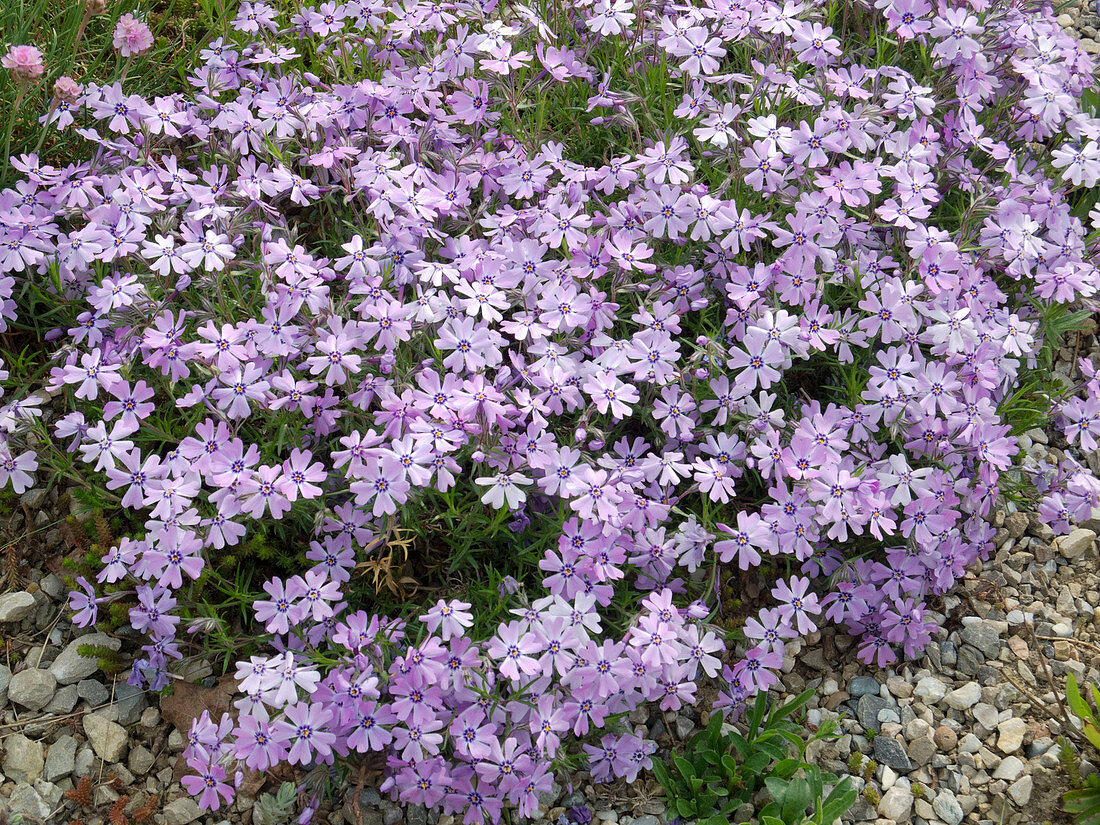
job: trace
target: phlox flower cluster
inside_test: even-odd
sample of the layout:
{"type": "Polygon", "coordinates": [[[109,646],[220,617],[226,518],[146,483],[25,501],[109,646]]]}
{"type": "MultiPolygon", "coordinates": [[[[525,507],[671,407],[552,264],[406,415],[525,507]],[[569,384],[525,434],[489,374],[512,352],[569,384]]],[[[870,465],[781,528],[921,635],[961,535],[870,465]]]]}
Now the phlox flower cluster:
{"type": "MultiPolygon", "coordinates": [[[[719,679],[729,714],[776,681],[786,642],[833,621],[858,637],[860,658],[883,665],[918,652],[936,630],[925,608],[991,547],[990,515],[1005,472],[1033,479],[1046,515],[1063,530],[1099,504],[1100,484],[1069,450],[1058,463],[1021,459],[1004,410],[1045,342],[1039,309],[1090,297],[1099,286],[1097,232],[1073,212],[1072,190],[1100,181],[1100,120],[1079,109],[1094,63],[1056,24],[1050,7],[1017,2],[902,0],[842,3],[706,0],[689,6],[610,0],[555,4],[548,20],[521,3],[354,0],[280,13],[264,2],[242,3],[229,38],[210,43],[191,74],[189,94],[144,98],[118,83],[75,87],[43,118],[92,142],[90,157],[55,168],[30,155],[15,160],[25,179],[0,195],[0,316],[9,323],[18,281],[47,282],[70,313],[45,390],[72,404],[47,430],[37,419],[42,394],[10,399],[0,410],[0,479],[23,492],[51,449],[67,453],[144,521],[70,597],[79,624],[93,624],[105,599],[129,598],[131,626],[147,641],[129,679],[161,689],[178,659],[189,585],[260,525],[298,514],[315,525],[304,571],[266,580],[252,608],[270,646],[236,666],[240,693],[232,714],[197,721],[188,742],[186,787],[209,809],[230,801],[243,771],[385,755],[384,793],[486,823],[534,813],[561,750],[585,756],[594,780],[636,779],[657,746],[618,720],[647,703],[671,711],[694,701],[700,679],[719,679]],[[508,619],[480,633],[474,604],[446,597],[406,619],[373,614],[350,598],[354,571],[433,495],[461,492],[509,518],[503,529],[552,537],[529,579],[501,584],[508,619]],[[744,624],[749,644],[730,657],[717,624],[716,582],[763,565],[793,572],[774,581],[768,604],[744,624]],[[536,107],[579,112],[610,148],[597,151],[530,132],[536,107]],[[886,63],[864,49],[870,29],[897,53],[886,63]],[[659,73],[667,99],[646,101],[646,81],[659,73]]],[[[1092,364],[1082,364],[1086,390],[1055,409],[1070,441],[1092,450],[1100,433],[1100,386],[1092,364]]],[[[141,31],[131,25],[118,48],[141,51],[141,31]]]]}

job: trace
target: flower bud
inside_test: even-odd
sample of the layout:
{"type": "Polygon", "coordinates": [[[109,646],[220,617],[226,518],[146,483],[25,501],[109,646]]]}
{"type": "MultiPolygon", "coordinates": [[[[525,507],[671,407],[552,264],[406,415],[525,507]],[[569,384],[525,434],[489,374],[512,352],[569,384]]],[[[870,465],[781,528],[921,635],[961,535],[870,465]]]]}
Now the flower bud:
{"type": "Polygon", "coordinates": [[[106,0],[86,0],[86,8],[89,14],[93,16],[103,14],[106,10],[106,0]]]}
{"type": "Polygon", "coordinates": [[[65,75],[58,78],[55,82],[53,88],[53,97],[69,104],[76,104],[83,88],[69,76],[65,75]]]}

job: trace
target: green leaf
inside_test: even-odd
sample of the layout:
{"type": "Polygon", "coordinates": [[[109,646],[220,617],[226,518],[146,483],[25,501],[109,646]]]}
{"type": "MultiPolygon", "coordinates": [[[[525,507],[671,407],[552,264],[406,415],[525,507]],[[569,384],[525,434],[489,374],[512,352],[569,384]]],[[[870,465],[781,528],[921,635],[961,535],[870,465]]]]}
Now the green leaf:
{"type": "Polygon", "coordinates": [[[792,821],[795,817],[803,815],[806,809],[813,801],[809,784],[804,778],[796,778],[790,782],[787,788],[782,807],[782,819],[792,821]]]}
{"type": "MultiPolygon", "coordinates": [[[[762,753],[774,761],[779,761],[787,757],[787,749],[771,741],[764,741],[758,740],[755,744],[755,748],[757,752],[754,756],[758,756],[762,753]]],[[[747,765],[749,760],[745,760],[747,765]]]]}
{"type": "Polygon", "coordinates": [[[750,740],[755,736],[764,717],[766,705],[766,694],[762,692],[758,694],[752,710],[749,715],[748,722],[748,731],[750,740]]]}
{"type": "Polygon", "coordinates": [[[732,745],[740,754],[742,758],[746,758],[752,753],[752,748],[749,742],[742,736],[738,733],[734,732],[729,738],[732,745]]]}
{"type": "Polygon", "coordinates": [[[693,805],[683,798],[676,799],[676,809],[679,815],[684,818],[687,818],[693,815],[695,811],[693,805]]]}
{"type": "Polygon", "coordinates": [[[673,758],[674,764],[681,775],[686,779],[693,779],[696,775],[694,768],[688,760],[678,756],[673,758]]]}
{"type": "Polygon", "coordinates": [[[671,781],[665,765],[659,760],[652,760],[652,768],[654,775],[667,793],[671,787],[671,781]]]}
{"type": "Polygon", "coordinates": [[[726,776],[731,778],[736,776],[739,772],[736,762],[730,754],[724,754],[721,759],[721,764],[726,773],[726,776]]]}
{"type": "Polygon", "coordinates": [[[801,752],[803,744],[803,740],[799,733],[785,729],[781,729],[776,732],[780,738],[784,739],[793,747],[801,752]]]}
{"type": "Polygon", "coordinates": [[[712,734],[715,738],[720,737],[723,720],[722,713],[712,713],[705,730],[705,734],[709,738],[712,734]]]}
{"type": "Polygon", "coordinates": [[[821,822],[830,823],[848,811],[855,802],[858,796],[857,792],[849,787],[849,782],[847,777],[843,783],[845,790],[837,795],[838,786],[830,793],[822,807],[821,822]]]}
{"type": "Polygon", "coordinates": [[[1066,695],[1067,701],[1075,715],[1084,721],[1093,721],[1093,713],[1091,709],[1080,694],[1077,682],[1072,672],[1067,674],[1066,695]]]}
{"type": "Polygon", "coordinates": [[[1086,737],[1093,746],[1100,750],[1100,731],[1092,724],[1086,724],[1084,727],[1083,732],[1086,737]]]}
{"type": "Polygon", "coordinates": [[[780,707],[774,709],[769,716],[769,722],[777,722],[791,715],[805,705],[814,694],[813,689],[808,689],[780,707]]]}
{"type": "Polygon", "coordinates": [[[778,817],[780,810],[779,805],[773,800],[765,804],[763,808],[758,813],[758,818],[769,817],[778,817]]]}
{"type": "Polygon", "coordinates": [[[1097,825],[1100,821],[1100,788],[1090,788],[1067,792],[1063,797],[1064,808],[1066,812],[1075,814],[1074,818],[1077,825],[1097,825]]]}
{"type": "Polygon", "coordinates": [[[728,819],[720,814],[715,814],[705,821],[704,825],[728,825],[728,819]]]}
{"type": "Polygon", "coordinates": [[[786,779],[793,775],[803,764],[799,759],[787,758],[776,763],[772,770],[772,774],[786,779]]]}
{"type": "Polygon", "coordinates": [[[1071,791],[1067,792],[1063,797],[1064,806],[1066,811],[1072,813],[1082,812],[1095,805],[1100,805],[1100,788],[1094,787],[1071,791]]]}
{"type": "Polygon", "coordinates": [[[852,777],[846,776],[835,785],[825,799],[826,804],[835,798],[841,798],[850,788],[852,781],[852,777]]]}
{"type": "Polygon", "coordinates": [[[758,775],[764,772],[772,760],[772,758],[768,753],[757,752],[743,762],[743,768],[745,772],[758,775]]]}
{"type": "Polygon", "coordinates": [[[809,783],[811,794],[814,799],[821,799],[823,792],[823,784],[822,775],[820,769],[816,766],[811,765],[805,768],[805,777],[809,783]]]}
{"type": "Polygon", "coordinates": [[[787,790],[788,785],[788,781],[774,776],[767,776],[764,781],[769,792],[777,803],[781,804],[787,790]]]}

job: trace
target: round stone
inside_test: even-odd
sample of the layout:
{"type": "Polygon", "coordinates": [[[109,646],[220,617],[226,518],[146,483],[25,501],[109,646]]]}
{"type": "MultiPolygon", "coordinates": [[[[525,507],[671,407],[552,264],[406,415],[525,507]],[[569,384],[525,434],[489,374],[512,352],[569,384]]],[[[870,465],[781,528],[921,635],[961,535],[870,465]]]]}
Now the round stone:
{"type": "Polygon", "coordinates": [[[933,732],[933,740],[941,752],[948,752],[954,750],[958,742],[957,734],[950,728],[946,726],[940,726],[933,732]]]}

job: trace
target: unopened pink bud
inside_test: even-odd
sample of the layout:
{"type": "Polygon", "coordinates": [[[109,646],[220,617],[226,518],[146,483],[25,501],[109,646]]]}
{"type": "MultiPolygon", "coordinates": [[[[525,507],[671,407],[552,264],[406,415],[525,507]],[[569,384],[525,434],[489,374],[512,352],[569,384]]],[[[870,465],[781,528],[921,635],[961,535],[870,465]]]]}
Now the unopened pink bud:
{"type": "Polygon", "coordinates": [[[55,82],[53,88],[53,96],[58,99],[70,104],[75,104],[80,96],[82,89],[80,85],[70,77],[66,75],[58,78],[55,82]]]}

